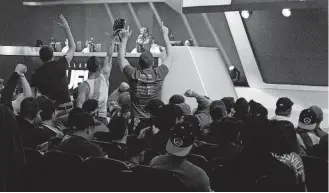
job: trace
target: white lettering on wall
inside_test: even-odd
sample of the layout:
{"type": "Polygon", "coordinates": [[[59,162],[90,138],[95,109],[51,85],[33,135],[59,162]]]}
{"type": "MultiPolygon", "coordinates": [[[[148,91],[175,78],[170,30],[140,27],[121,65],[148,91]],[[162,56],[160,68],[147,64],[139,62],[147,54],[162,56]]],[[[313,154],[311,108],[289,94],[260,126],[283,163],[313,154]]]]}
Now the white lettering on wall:
{"type": "Polygon", "coordinates": [[[68,88],[70,89],[74,89],[78,87],[82,82],[88,79],[88,77],[89,71],[87,70],[70,70],[71,71],[70,76],[69,75],[69,69],[68,71],[67,69],[66,73],[69,78],[70,81],[69,82],[68,88]]]}

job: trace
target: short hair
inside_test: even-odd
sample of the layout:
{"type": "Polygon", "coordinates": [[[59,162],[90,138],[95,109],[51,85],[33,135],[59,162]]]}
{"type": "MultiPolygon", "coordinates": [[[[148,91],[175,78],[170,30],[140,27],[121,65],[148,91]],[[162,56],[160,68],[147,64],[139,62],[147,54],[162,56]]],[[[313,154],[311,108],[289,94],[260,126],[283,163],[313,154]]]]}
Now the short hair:
{"type": "Polygon", "coordinates": [[[213,120],[218,120],[226,116],[227,116],[225,105],[221,100],[217,100],[213,101],[210,105],[209,110],[210,115],[213,120]]]}
{"type": "Polygon", "coordinates": [[[280,110],[276,108],[275,110],[275,114],[281,116],[288,116],[292,111],[292,109],[291,109],[284,111],[280,110]]]}
{"type": "Polygon", "coordinates": [[[235,107],[234,106],[235,101],[233,97],[225,97],[221,99],[221,100],[225,105],[227,113],[229,114],[231,113],[231,109],[235,107]]]}
{"type": "Polygon", "coordinates": [[[185,103],[185,98],[181,95],[176,94],[172,96],[169,100],[169,104],[178,104],[185,103]]]}
{"type": "Polygon", "coordinates": [[[151,67],[152,65],[153,67],[154,62],[154,58],[151,52],[150,51],[147,51],[143,52],[140,56],[138,65],[139,64],[141,68],[142,69],[146,69],[151,67]]]}
{"type": "Polygon", "coordinates": [[[248,114],[249,112],[249,105],[248,101],[244,98],[241,98],[237,99],[234,105],[235,115],[237,118],[241,118],[243,116],[248,114]]]}
{"type": "Polygon", "coordinates": [[[161,130],[166,132],[172,129],[176,123],[177,119],[181,118],[183,115],[183,113],[180,107],[176,105],[170,104],[158,108],[154,115],[155,115],[155,126],[161,130]]]}
{"type": "Polygon", "coordinates": [[[98,101],[94,99],[89,99],[87,100],[83,103],[82,108],[85,112],[90,113],[94,111],[98,108],[98,101]]]}
{"type": "Polygon", "coordinates": [[[144,108],[145,110],[146,111],[153,115],[156,113],[157,109],[158,109],[163,106],[165,105],[164,102],[159,99],[151,99],[151,101],[150,99],[144,108]]]}
{"type": "Polygon", "coordinates": [[[282,155],[292,153],[292,152],[299,153],[298,144],[296,133],[294,126],[291,122],[287,121],[270,120],[269,125],[271,136],[271,151],[274,153],[278,155],[282,155]]]}
{"type": "Polygon", "coordinates": [[[46,98],[46,99],[40,101],[39,103],[41,112],[40,113],[40,114],[42,121],[51,120],[53,115],[55,112],[55,104],[50,99],[46,98]]]}
{"type": "Polygon", "coordinates": [[[98,57],[96,56],[92,56],[88,58],[87,63],[87,68],[89,71],[89,72],[93,73],[98,71],[100,68],[100,61],[98,57]]]}
{"type": "Polygon", "coordinates": [[[52,60],[53,56],[54,56],[53,51],[53,49],[49,46],[42,46],[39,51],[39,55],[40,59],[44,62],[48,62],[48,61],[52,60]]]}
{"type": "Polygon", "coordinates": [[[121,140],[125,135],[128,128],[127,123],[124,117],[120,116],[112,118],[107,127],[108,127],[110,131],[110,135],[112,140],[121,140]]]}
{"type": "Polygon", "coordinates": [[[232,117],[225,117],[220,120],[218,120],[214,121],[211,125],[211,130],[213,134],[214,134],[216,138],[218,143],[223,143],[232,142],[230,143],[238,142],[239,138],[239,134],[241,131],[243,127],[243,123],[237,119],[232,117]]]}
{"type": "Polygon", "coordinates": [[[31,97],[27,97],[21,102],[20,107],[20,116],[24,118],[30,119],[34,119],[37,115],[39,111],[39,106],[36,98],[31,97]]]}

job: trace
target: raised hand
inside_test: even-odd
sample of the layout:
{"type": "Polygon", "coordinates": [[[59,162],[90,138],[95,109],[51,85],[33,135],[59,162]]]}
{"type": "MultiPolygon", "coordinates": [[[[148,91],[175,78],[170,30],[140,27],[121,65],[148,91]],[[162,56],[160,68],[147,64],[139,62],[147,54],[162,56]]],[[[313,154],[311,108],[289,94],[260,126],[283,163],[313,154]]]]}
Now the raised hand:
{"type": "Polygon", "coordinates": [[[190,88],[189,90],[188,90],[183,94],[187,97],[193,97],[193,92],[190,88]]]}
{"type": "Polygon", "coordinates": [[[164,25],[162,21],[161,25],[161,29],[162,31],[164,36],[168,36],[169,32],[169,29],[165,26],[164,25]]]}
{"type": "Polygon", "coordinates": [[[120,31],[120,34],[119,34],[123,41],[124,40],[128,40],[132,33],[132,29],[131,31],[130,26],[127,26],[127,28],[120,31]]]}
{"type": "Polygon", "coordinates": [[[59,18],[61,21],[61,23],[58,23],[59,25],[65,29],[69,29],[70,28],[68,23],[64,16],[61,14],[59,17],[59,18]]]}
{"type": "Polygon", "coordinates": [[[27,67],[23,64],[17,64],[15,69],[15,73],[16,72],[21,75],[22,74],[23,74],[27,71],[27,67]]]}

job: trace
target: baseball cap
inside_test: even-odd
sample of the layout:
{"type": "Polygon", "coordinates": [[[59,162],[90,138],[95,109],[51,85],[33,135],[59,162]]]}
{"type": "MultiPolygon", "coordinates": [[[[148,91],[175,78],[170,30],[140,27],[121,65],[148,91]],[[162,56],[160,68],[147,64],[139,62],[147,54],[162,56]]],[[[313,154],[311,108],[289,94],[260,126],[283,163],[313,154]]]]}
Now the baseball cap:
{"type": "Polygon", "coordinates": [[[68,118],[68,122],[69,126],[75,130],[83,130],[91,126],[96,126],[93,116],[86,112],[85,112],[80,108],[75,108],[69,112],[68,118]]]}
{"type": "Polygon", "coordinates": [[[147,51],[143,52],[140,56],[139,60],[139,64],[141,67],[142,68],[147,68],[153,65],[154,61],[154,58],[151,52],[150,51],[147,51]]]}
{"type": "Polygon", "coordinates": [[[195,123],[191,123],[195,121],[191,121],[187,122],[192,118],[189,116],[183,120],[175,125],[172,131],[172,133],[167,143],[166,148],[167,152],[173,155],[175,155],[181,157],[187,156],[190,152],[195,141],[196,136],[198,127],[195,123]]]}
{"type": "Polygon", "coordinates": [[[180,103],[182,104],[178,104],[178,105],[182,111],[183,113],[183,115],[190,115],[191,113],[191,109],[189,105],[185,103],[180,103]]]}
{"type": "Polygon", "coordinates": [[[312,110],[316,113],[317,117],[317,122],[319,122],[323,121],[323,112],[321,108],[317,106],[312,106],[309,108],[314,109],[312,110]]]}
{"type": "Polygon", "coordinates": [[[291,109],[294,104],[290,99],[286,97],[281,97],[283,98],[279,98],[276,104],[276,108],[281,111],[287,111],[291,109]]]}
{"type": "Polygon", "coordinates": [[[314,130],[316,126],[317,119],[317,115],[315,111],[311,108],[307,108],[309,109],[303,109],[305,110],[301,111],[299,118],[298,127],[302,129],[309,130],[314,130]]]}

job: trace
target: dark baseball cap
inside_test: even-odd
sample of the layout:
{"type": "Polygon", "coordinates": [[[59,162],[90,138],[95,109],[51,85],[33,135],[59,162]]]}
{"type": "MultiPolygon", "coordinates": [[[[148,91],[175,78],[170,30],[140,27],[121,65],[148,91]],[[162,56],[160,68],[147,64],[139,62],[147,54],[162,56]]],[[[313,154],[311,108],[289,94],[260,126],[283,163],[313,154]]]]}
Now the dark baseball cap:
{"type": "Polygon", "coordinates": [[[301,111],[299,118],[298,127],[302,129],[309,130],[314,130],[316,126],[317,120],[317,115],[315,111],[311,108],[307,108],[309,109],[303,109],[305,110],[301,111]]]}
{"type": "Polygon", "coordinates": [[[291,109],[294,104],[290,99],[286,97],[281,97],[283,98],[279,98],[276,104],[276,106],[277,110],[282,111],[287,111],[291,109]]]}
{"type": "Polygon", "coordinates": [[[147,68],[151,67],[154,63],[154,58],[151,52],[150,51],[146,51],[144,52],[140,55],[139,62],[140,67],[143,69],[143,68],[147,68]]]}
{"type": "Polygon", "coordinates": [[[167,152],[173,155],[180,156],[178,157],[183,157],[187,156],[190,152],[195,141],[197,133],[198,133],[198,122],[197,118],[192,118],[194,117],[190,115],[186,117],[183,120],[175,125],[172,131],[172,133],[167,143],[166,148],[167,152]]]}
{"type": "Polygon", "coordinates": [[[94,120],[93,116],[88,113],[84,111],[80,108],[75,108],[70,111],[68,117],[68,123],[71,128],[75,130],[83,130],[91,126],[96,126],[95,120],[94,120]]]}
{"type": "Polygon", "coordinates": [[[317,106],[312,106],[309,108],[314,109],[312,110],[316,113],[317,117],[317,121],[318,123],[322,121],[323,121],[323,112],[321,108],[317,106]]]}

